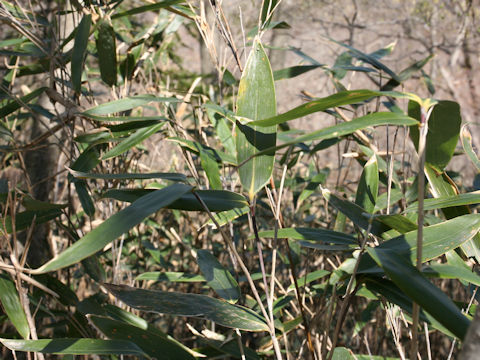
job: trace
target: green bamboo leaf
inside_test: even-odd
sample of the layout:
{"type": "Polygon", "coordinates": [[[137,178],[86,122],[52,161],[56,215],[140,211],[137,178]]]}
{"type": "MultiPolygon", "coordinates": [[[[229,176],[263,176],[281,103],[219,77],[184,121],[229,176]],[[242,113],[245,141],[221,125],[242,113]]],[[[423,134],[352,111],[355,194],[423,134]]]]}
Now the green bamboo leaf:
{"type": "Polygon", "coordinates": [[[360,178],[356,194],[356,198],[355,203],[366,210],[369,213],[373,213],[377,199],[379,183],[379,176],[377,160],[375,155],[369,159],[365,165],[360,178]]]}
{"type": "MultiPolygon", "coordinates": [[[[249,208],[250,207],[246,206],[245,207],[232,209],[227,211],[220,212],[214,215],[215,220],[216,220],[219,225],[219,226],[223,226],[244,215],[248,213],[249,212],[249,208]]],[[[209,221],[203,225],[216,226],[212,220],[213,219],[209,219],[209,221]]]]}
{"type": "Polygon", "coordinates": [[[188,274],[183,272],[148,272],[138,275],[135,279],[136,281],[145,280],[157,281],[176,282],[206,282],[205,278],[201,275],[192,274],[188,274]]]}
{"type": "Polygon", "coordinates": [[[210,352],[207,353],[213,358],[225,358],[225,354],[230,356],[228,357],[234,359],[251,360],[261,360],[261,357],[253,350],[243,345],[241,350],[239,344],[238,338],[233,338],[230,340],[226,340],[222,341],[204,337],[200,340],[218,351],[218,355],[210,352]]]}
{"type": "MultiPolygon", "coordinates": [[[[366,54],[355,48],[344,43],[328,38],[331,41],[339,45],[348,49],[350,54],[354,57],[362,61],[371,65],[375,68],[386,73],[393,79],[398,82],[402,82],[401,81],[398,76],[389,68],[378,60],[380,52],[375,52],[371,54],[366,54]]],[[[385,49],[381,49],[381,53],[385,53],[385,49]]],[[[386,51],[388,52],[393,47],[389,47],[386,51]]]]}
{"type": "Polygon", "coordinates": [[[403,70],[398,74],[398,78],[397,80],[393,79],[393,78],[388,81],[381,89],[383,91],[389,91],[393,89],[410,78],[414,74],[419,71],[433,58],[433,54],[414,63],[403,70]]]}
{"type": "Polygon", "coordinates": [[[101,77],[104,82],[110,86],[115,85],[117,80],[117,69],[116,46],[115,32],[113,28],[106,19],[101,19],[97,24],[96,41],[96,45],[98,56],[101,77]]]}
{"type": "MultiPolygon", "coordinates": [[[[240,81],[237,102],[237,116],[255,120],[276,116],[276,102],[274,81],[269,61],[259,38],[255,38],[253,46],[240,81]]],[[[239,170],[240,179],[243,187],[248,192],[250,199],[268,182],[272,174],[275,151],[271,151],[260,156],[253,156],[265,149],[275,147],[276,141],[276,125],[262,128],[237,122],[235,137],[236,137],[237,163],[247,162],[239,170]]]]}
{"type": "MultiPolygon", "coordinates": [[[[325,270],[320,269],[322,270],[317,270],[309,273],[305,276],[302,276],[302,277],[298,279],[298,285],[299,287],[303,287],[312,282],[322,278],[330,274],[332,272],[325,270]]],[[[295,290],[295,284],[291,284],[288,288],[287,290],[290,291],[295,290]]]]}
{"type": "Polygon", "coordinates": [[[418,124],[418,121],[412,118],[402,114],[387,112],[378,112],[357,118],[351,121],[342,123],[319,130],[311,132],[305,135],[301,136],[277,146],[260,151],[255,156],[266,154],[282,148],[304,142],[319,140],[324,140],[336,138],[352,134],[356,131],[365,129],[369,127],[385,125],[408,126],[418,124]]]}
{"type": "MultiPolygon", "coordinates": [[[[294,227],[296,228],[288,228],[278,229],[277,234],[277,238],[285,238],[293,240],[311,241],[312,242],[352,246],[357,246],[358,242],[356,238],[350,235],[343,233],[331,230],[316,228],[294,227]]],[[[258,236],[265,238],[274,238],[275,230],[260,231],[258,236]]]]}
{"type": "Polygon", "coordinates": [[[22,203],[26,210],[31,211],[38,211],[38,212],[58,209],[64,209],[69,206],[67,205],[69,204],[58,204],[50,203],[34,199],[28,196],[26,196],[22,199],[22,203]]]}
{"type": "Polygon", "coordinates": [[[480,276],[470,270],[470,269],[460,265],[444,264],[432,263],[426,267],[422,269],[422,274],[428,277],[447,279],[456,279],[468,282],[477,286],[480,286],[480,276]]]}
{"type": "Polygon", "coordinates": [[[297,65],[299,66],[294,66],[274,71],[273,74],[274,80],[276,81],[280,80],[293,78],[320,67],[325,67],[322,65],[297,65]]]}
{"type": "MultiPolygon", "coordinates": [[[[455,196],[458,195],[458,189],[456,185],[445,172],[439,172],[430,164],[425,164],[425,174],[432,193],[435,198],[455,196]]],[[[480,234],[478,234],[467,242],[462,245],[462,249],[468,257],[475,257],[479,262],[480,258],[480,234]]],[[[442,208],[442,211],[447,219],[451,219],[455,217],[471,213],[468,206],[463,205],[459,206],[442,208]]]]}
{"type": "MultiPolygon", "coordinates": [[[[461,216],[433,225],[424,228],[423,241],[422,262],[428,261],[436,258],[458,247],[476,235],[480,229],[480,214],[469,214],[461,216]]],[[[389,250],[393,252],[398,256],[404,256],[410,258],[414,263],[416,260],[416,251],[417,245],[416,241],[417,235],[416,229],[384,242],[375,248],[383,250],[389,250]]]]}
{"type": "Polygon", "coordinates": [[[141,95],[137,95],[128,97],[102,104],[95,107],[88,109],[80,114],[87,117],[94,116],[94,119],[99,116],[112,114],[130,110],[136,107],[141,106],[148,104],[152,102],[161,102],[170,103],[179,102],[180,100],[176,98],[172,98],[158,97],[152,94],[145,94],[141,95]]]}
{"type": "Polygon", "coordinates": [[[236,166],[237,162],[235,156],[210,147],[204,145],[194,141],[179,138],[175,137],[171,137],[167,140],[178,143],[181,147],[196,154],[200,154],[201,151],[205,152],[209,155],[217,160],[217,161],[222,162],[236,166]]]}
{"type": "Polygon", "coordinates": [[[97,121],[101,123],[110,122],[138,122],[157,121],[155,122],[162,121],[169,121],[169,119],[164,116],[159,116],[161,115],[155,116],[99,116],[88,113],[86,116],[84,112],[81,114],[91,119],[97,121]]]}
{"type": "Polygon", "coordinates": [[[234,137],[233,139],[232,131],[227,122],[226,118],[212,109],[207,108],[207,113],[210,120],[212,124],[216,130],[216,134],[224,147],[227,153],[235,156],[236,151],[234,137]]]}
{"type": "Polygon", "coordinates": [[[351,350],[344,347],[338,347],[334,349],[332,358],[330,359],[335,360],[355,360],[356,358],[354,356],[352,351],[351,350]]]}
{"type": "MultiPolygon", "coordinates": [[[[80,154],[80,155],[74,162],[71,166],[72,171],[89,171],[94,168],[100,163],[99,154],[97,148],[93,146],[88,148],[80,154]]],[[[95,207],[92,199],[88,191],[88,187],[86,181],[82,179],[75,177],[69,174],[69,181],[73,182],[82,207],[87,215],[91,217],[95,214],[95,207]]]]}
{"type": "Polygon", "coordinates": [[[44,273],[56,270],[72,265],[97,252],[106,245],[134,227],[146,218],[160,209],[167,206],[179,198],[184,194],[191,190],[191,187],[183,184],[175,184],[163,189],[155,191],[140,198],[126,208],[113,215],[96,228],[84,236],[56,257],[32,272],[35,273],[44,273]]]}
{"type": "Polygon", "coordinates": [[[222,326],[255,332],[260,331],[268,331],[268,327],[264,320],[256,313],[244,307],[232,304],[226,301],[221,300],[203,295],[149,290],[142,289],[121,285],[104,284],[108,291],[114,296],[126,304],[134,308],[144,311],[179,316],[194,317],[207,319],[213,321],[222,326]]]}
{"type": "MultiPolygon", "coordinates": [[[[287,228],[283,229],[278,229],[277,238],[287,238],[291,240],[295,240],[301,246],[313,249],[329,251],[352,251],[359,247],[358,243],[355,238],[345,234],[331,230],[307,228],[287,228]]],[[[274,231],[264,231],[258,234],[263,237],[274,237],[274,231]]]]}
{"type": "Polygon", "coordinates": [[[4,274],[0,274],[0,302],[4,311],[8,317],[12,324],[18,332],[24,339],[28,339],[30,334],[30,330],[26,316],[22,306],[20,300],[16,287],[14,283],[9,277],[4,274]]]}
{"type": "MultiPolygon", "coordinates": [[[[435,106],[432,111],[428,121],[428,130],[426,144],[426,163],[434,167],[437,172],[441,172],[445,168],[452,158],[459,138],[461,122],[460,108],[457,102],[450,101],[439,101],[435,106]]],[[[408,110],[408,115],[418,120],[420,119],[420,105],[413,101],[409,101],[408,110]]],[[[417,126],[410,127],[410,135],[416,147],[418,148],[419,131],[417,126]]]]}
{"type": "Polygon", "coordinates": [[[160,123],[154,120],[145,120],[147,121],[129,122],[116,125],[106,125],[104,126],[79,135],[73,139],[77,142],[86,143],[92,146],[104,143],[110,143],[108,142],[118,143],[126,139],[137,131],[152,127],[160,123]]]}
{"type": "MultiPolygon", "coordinates": [[[[442,196],[437,198],[425,199],[424,202],[424,210],[430,210],[469,205],[480,204],[480,191],[474,191],[476,192],[465,193],[456,195],[446,196],[442,196]]],[[[416,202],[407,207],[405,211],[406,213],[411,212],[418,212],[418,202],[416,202]]]]}
{"type": "Polygon", "coordinates": [[[215,158],[213,157],[207,152],[200,148],[200,155],[201,165],[207,177],[209,184],[209,188],[216,190],[221,190],[223,186],[220,176],[220,172],[218,164],[215,158]]]}
{"type": "Polygon", "coordinates": [[[263,3],[262,12],[261,10],[260,19],[261,29],[264,29],[268,27],[270,23],[272,18],[272,14],[276,6],[279,1],[277,0],[265,0],[263,3]]]}
{"type": "MultiPolygon", "coordinates": [[[[448,175],[444,172],[439,172],[435,169],[433,165],[427,164],[425,166],[425,174],[428,181],[429,187],[430,185],[432,195],[436,198],[443,198],[450,197],[458,195],[458,189],[456,185],[448,175]]],[[[455,207],[451,207],[443,208],[442,211],[447,219],[450,219],[454,217],[471,213],[467,206],[457,206],[455,207]]],[[[426,202],[429,199],[425,199],[426,202]]]]}
{"type": "MultiPolygon", "coordinates": [[[[29,210],[20,212],[15,214],[15,230],[16,232],[24,230],[28,228],[32,225],[33,219],[35,224],[41,224],[60,216],[63,214],[62,210],[58,208],[52,208],[54,209],[36,211],[36,210],[31,211],[29,210]]],[[[13,231],[12,216],[7,215],[4,220],[4,225],[0,229],[0,233],[3,233],[4,228],[10,235],[13,231]]]]}
{"type": "Polygon", "coordinates": [[[141,6],[136,8],[130,9],[130,10],[118,13],[111,16],[112,19],[117,19],[122,17],[134,15],[142,13],[149,11],[153,11],[169,7],[173,5],[178,4],[184,2],[184,0],[165,0],[163,1],[157,2],[153,4],[141,6]]]}
{"type": "Polygon", "coordinates": [[[467,127],[467,125],[462,126],[461,135],[461,140],[463,148],[465,152],[465,153],[475,166],[477,169],[477,171],[480,171],[480,160],[475,152],[475,151],[472,144],[472,137],[467,127]]]}
{"type": "Polygon", "coordinates": [[[330,171],[328,170],[330,169],[324,169],[319,173],[313,176],[305,188],[303,189],[298,198],[296,207],[299,208],[299,207],[303,202],[305,200],[317,189],[319,185],[324,184],[330,171]]]}
{"type": "MultiPolygon", "coordinates": [[[[195,190],[196,194],[204,201],[210,211],[217,212],[228,211],[234,209],[240,209],[248,205],[245,197],[240,194],[235,193],[225,190],[195,190]]],[[[101,197],[108,198],[113,198],[120,201],[132,202],[147,194],[152,192],[152,190],[146,189],[112,189],[105,192],[101,197]]],[[[179,199],[168,205],[167,208],[172,209],[188,211],[206,211],[193,193],[188,193],[182,195],[179,199]]]]}
{"type": "Polygon", "coordinates": [[[71,79],[74,91],[79,93],[81,89],[81,79],[84,67],[84,63],[87,51],[87,47],[91,24],[91,16],[90,14],[84,15],[77,28],[72,55],[71,64],[71,79]]]}
{"type": "Polygon", "coordinates": [[[403,198],[403,192],[399,189],[395,187],[391,189],[390,194],[390,202],[388,205],[388,193],[386,192],[378,196],[377,199],[374,212],[377,212],[384,209],[388,206],[392,206],[392,204],[395,204],[403,198]]]}
{"type": "Polygon", "coordinates": [[[393,42],[384,47],[369,53],[369,56],[374,58],[378,60],[386,56],[391,55],[395,47],[396,43],[397,42],[393,42]]]}
{"type": "Polygon", "coordinates": [[[390,227],[386,225],[372,217],[368,216],[365,210],[354,203],[330,193],[331,192],[325,188],[322,192],[326,200],[339,211],[346,215],[354,224],[365,230],[367,230],[371,233],[375,235],[380,236],[385,232],[391,229],[390,227]]]}
{"type": "Polygon", "coordinates": [[[58,301],[62,304],[66,306],[75,306],[78,304],[79,300],[74,291],[68,286],[64,284],[56,278],[48,274],[43,274],[35,276],[35,280],[36,280],[43,284],[51,290],[58,294],[58,301]]]}
{"type": "MultiPolygon", "coordinates": [[[[1,121],[0,122],[0,137],[3,138],[10,140],[14,139],[13,138],[13,134],[11,130],[10,130],[5,122],[1,121]]],[[[2,110],[3,109],[0,109],[0,113],[2,110]]]]}
{"type": "Polygon", "coordinates": [[[143,329],[120,321],[101,316],[91,315],[87,315],[90,322],[107,337],[111,339],[122,340],[130,340],[152,358],[170,360],[196,359],[193,355],[176,342],[169,340],[164,334],[160,335],[158,332],[147,329],[143,329]]]}
{"type": "MultiPolygon", "coordinates": [[[[406,311],[407,315],[412,313],[412,300],[396,285],[391,281],[383,277],[381,278],[374,276],[370,276],[363,279],[367,289],[376,294],[381,294],[389,302],[398,306],[406,311]]],[[[421,321],[429,324],[434,328],[451,337],[455,336],[439,322],[428,313],[421,309],[420,316],[421,321]]]]}
{"type": "Polygon", "coordinates": [[[16,100],[9,102],[0,108],[0,118],[3,118],[19,109],[25,104],[27,104],[32,100],[40,96],[47,88],[48,87],[41,87],[37,89],[24,96],[20,97],[18,101],[16,100]]]}
{"type": "Polygon", "coordinates": [[[4,339],[0,338],[0,342],[7,348],[14,351],[35,352],[50,354],[75,355],[120,355],[147,356],[137,345],[130,341],[120,340],[112,340],[94,339],[80,338],[64,339],[60,338],[52,339],[30,340],[20,340],[4,339]]]}
{"type": "Polygon", "coordinates": [[[208,284],[217,294],[217,295],[231,303],[236,303],[241,296],[238,284],[229,271],[223,267],[217,259],[207,250],[197,250],[197,262],[201,272],[202,272],[208,284]]]}
{"type": "Polygon", "coordinates": [[[112,174],[107,174],[87,173],[80,171],[76,171],[71,168],[70,172],[72,176],[78,179],[93,179],[116,180],[125,180],[148,179],[161,179],[179,182],[186,182],[187,178],[184,174],[176,173],[134,173],[112,174]]]}
{"type": "Polygon", "coordinates": [[[385,272],[402,291],[430,314],[457,337],[463,339],[469,326],[470,322],[454,303],[443,292],[422,276],[422,274],[414,267],[410,261],[398,255],[395,251],[377,248],[369,248],[367,251],[384,270],[385,272]]]}
{"type": "Polygon", "coordinates": [[[400,233],[405,233],[416,230],[418,228],[417,224],[413,222],[404,216],[397,214],[390,215],[378,215],[374,217],[384,224],[400,233]]]}
{"type": "Polygon", "coordinates": [[[250,124],[260,126],[271,126],[279,124],[308,115],[313,113],[327,110],[334,107],[353,104],[362,102],[377,96],[381,96],[382,92],[367,90],[353,90],[351,91],[344,91],[322,98],[311,101],[301,105],[285,113],[267,118],[254,119],[255,121],[250,124]]]}
{"type": "MultiPolygon", "coordinates": [[[[237,208],[242,208],[248,205],[247,201],[243,195],[225,190],[195,190],[195,192],[205,203],[210,211],[217,212],[226,211],[237,208]]],[[[173,209],[189,211],[206,211],[194,195],[190,193],[183,195],[180,199],[170,204],[168,208],[173,209]]]]}
{"type": "Polygon", "coordinates": [[[44,26],[48,26],[52,24],[49,19],[43,16],[37,12],[33,13],[27,10],[25,6],[17,6],[13,5],[11,1],[5,1],[1,1],[3,7],[8,10],[11,15],[18,20],[23,21],[28,21],[36,25],[40,24],[44,26]]]}
{"type": "Polygon", "coordinates": [[[101,160],[109,159],[120,155],[129,150],[157,132],[159,130],[166,124],[164,123],[159,123],[154,125],[138,130],[123,140],[116,146],[110,150],[105,153],[101,158],[101,160]]]}

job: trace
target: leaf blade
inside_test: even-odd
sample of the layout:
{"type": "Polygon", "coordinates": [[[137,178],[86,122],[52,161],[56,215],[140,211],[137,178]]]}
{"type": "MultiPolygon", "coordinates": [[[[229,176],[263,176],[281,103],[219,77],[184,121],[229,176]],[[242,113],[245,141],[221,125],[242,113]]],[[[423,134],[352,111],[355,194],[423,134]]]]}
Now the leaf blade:
{"type": "Polygon", "coordinates": [[[84,236],[56,257],[31,273],[44,273],[60,269],[71,265],[95,253],[142,221],[147,217],[162,208],[167,206],[187,192],[191,190],[190,186],[178,183],[160,190],[155,191],[140,198],[133,203],[128,207],[113,215],[96,228],[84,236]]]}
{"type": "Polygon", "coordinates": [[[90,31],[91,23],[91,14],[87,14],[89,15],[84,15],[77,28],[77,32],[75,36],[74,45],[72,54],[71,65],[71,79],[75,92],[79,93],[81,89],[81,80],[87,48],[88,40],[90,31]]]}
{"type": "Polygon", "coordinates": [[[0,274],[0,302],[4,310],[11,322],[17,330],[20,335],[27,340],[30,334],[30,330],[26,316],[22,306],[20,300],[17,290],[14,283],[4,274],[0,274]]]}
{"type": "MultiPolygon", "coordinates": [[[[237,116],[256,120],[266,117],[270,117],[276,115],[276,107],[275,88],[272,71],[266,54],[260,40],[256,38],[240,81],[237,102],[237,116]]],[[[246,162],[239,170],[240,179],[243,187],[248,192],[250,199],[268,182],[272,174],[275,151],[268,152],[259,156],[251,157],[265,149],[275,147],[276,141],[276,125],[260,129],[253,125],[237,123],[235,135],[236,139],[237,163],[246,162]]]]}
{"type": "Polygon", "coordinates": [[[209,286],[221,297],[231,303],[236,303],[240,297],[240,289],[237,282],[228,270],[224,268],[214,256],[207,250],[197,250],[197,263],[209,286]]]}
{"type": "Polygon", "coordinates": [[[242,330],[255,332],[262,331],[268,331],[268,327],[264,320],[256,313],[244,307],[228,303],[228,302],[202,295],[139,289],[123,285],[104,284],[108,291],[123,302],[130,306],[143,311],[160,313],[178,316],[197,317],[208,319],[214,321],[220,325],[232,328],[238,328],[242,330]]]}

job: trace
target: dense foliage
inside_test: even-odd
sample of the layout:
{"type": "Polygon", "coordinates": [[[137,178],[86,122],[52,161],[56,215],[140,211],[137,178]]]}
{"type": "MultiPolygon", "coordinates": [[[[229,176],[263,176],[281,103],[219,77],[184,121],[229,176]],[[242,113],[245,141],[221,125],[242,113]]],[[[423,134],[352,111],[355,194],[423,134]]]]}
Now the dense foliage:
{"type": "Polygon", "coordinates": [[[463,126],[459,104],[434,98],[435,89],[426,70],[432,54],[397,72],[382,61],[394,51],[392,45],[367,53],[329,37],[322,40],[342,50],[327,66],[296,48],[280,49],[268,45],[265,34],[289,27],[273,17],[282,1],[263,1],[258,6],[258,22],[244,30],[246,56],[235,40],[220,2],[158,1],[153,3],[127,0],[35,3],[0,0],[0,15],[5,31],[0,42],[3,79],[0,88],[0,124],[2,172],[0,183],[1,232],[0,259],[1,344],[4,358],[65,356],[154,358],[158,359],[239,358],[381,359],[389,357],[447,357],[458,353],[476,308],[475,294],[480,278],[472,269],[480,260],[480,216],[476,211],[480,193],[456,183],[462,176],[446,170],[455,155],[467,155],[470,167],[480,168],[467,124],[463,126]],[[282,80],[303,76],[320,71],[334,91],[324,98],[305,93],[304,103],[278,114],[275,88],[282,88],[282,80]],[[197,74],[182,62],[181,50],[186,41],[201,42],[214,65],[211,73],[197,74]],[[293,51],[301,58],[300,64],[273,71],[268,56],[275,51],[293,51]],[[321,113],[332,125],[301,128],[294,120],[321,113]],[[427,98],[403,90],[406,81],[423,82],[427,98]],[[369,79],[374,86],[350,89],[353,76],[369,79]],[[231,62],[223,64],[218,42],[223,42],[231,62]],[[338,164],[327,158],[338,153],[338,164]]]}

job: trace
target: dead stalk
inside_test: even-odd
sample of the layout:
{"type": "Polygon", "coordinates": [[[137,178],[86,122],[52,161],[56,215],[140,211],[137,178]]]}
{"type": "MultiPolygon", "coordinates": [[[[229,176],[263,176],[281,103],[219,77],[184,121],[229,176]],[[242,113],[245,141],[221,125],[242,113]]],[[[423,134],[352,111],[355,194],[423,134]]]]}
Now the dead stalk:
{"type": "Polygon", "coordinates": [[[248,283],[264,317],[268,327],[277,360],[281,360],[282,356],[280,346],[277,338],[275,332],[275,326],[273,322],[271,322],[267,312],[256,287],[251,276],[249,271],[240,255],[239,254],[232,240],[223,230],[205,203],[197,193],[193,190],[193,194],[203,207],[221,235],[227,246],[232,252],[237,260],[239,265],[247,279],[248,283]]]}

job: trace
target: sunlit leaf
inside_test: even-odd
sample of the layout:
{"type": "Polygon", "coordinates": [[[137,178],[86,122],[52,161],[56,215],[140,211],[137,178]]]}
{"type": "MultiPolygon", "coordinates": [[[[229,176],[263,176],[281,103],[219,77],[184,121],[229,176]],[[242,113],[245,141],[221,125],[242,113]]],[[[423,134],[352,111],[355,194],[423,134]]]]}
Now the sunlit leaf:
{"type": "MultiPolygon", "coordinates": [[[[457,102],[450,101],[439,101],[434,107],[428,120],[428,130],[426,142],[426,163],[431,165],[439,172],[443,171],[453,156],[459,137],[461,122],[460,108],[457,102]]],[[[420,119],[420,105],[414,101],[410,101],[408,111],[410,116],[418,120],[420,119]]],[[[415,145],[418,146],[419,132],[417,125],[410,128],[410,134],[415,145]]]]}
{"type": "Polygon", "coordinates": [[[163,127],[166,123],[159,123],[143,129],[138,130],[122,141],[117,145],[103,155],[101,159],[104,160],[112,158],[120,155],[129,150],[154,134],[163,127]]]}
{"type": "MultiPolygon", "coordinates": [[[[237,116],[255,120],[272,117],[276,114],[276,104],[275,89],[272,72],[269,61],[260,40],[256,37],[240,81],[237,102],[237,116]]],[[[272,174],[275,151],[271,151],[263,155],[251,157],[264,149],[275,147],[276,141],[276,125],[261,128],[247,124],[237,122],[236,135],[237,163],[246,162],[239,170],[240,179],[244,189],[248,192],[250,199],[268,182],[272,174]]]]}
{"type": "Polygon", "coordinates": [[[178,98],[166,98],[158,97],[154,95],[150,94],[145,94],[143,95],[138,95],[127,97],[117,100],[102,104],[89,109],[83,112],[82,115],[89,117],[90,115],[95,116],[99,116],[111,114],[120,112],[130,110],[136,107],[141,106],[148,104],[152,102],[167,102],[165,103],[179,102],[178,98]]]}
{"type": "Polygon", "coordinates": [[[472,136],[467,127],[467,125],[462,126],[461,135],[461,140],[463,148],[465,152],[465,153],[478,170],[476,171],[480,171],[480,160],[474,150],[472,142],[472,136]]]}

